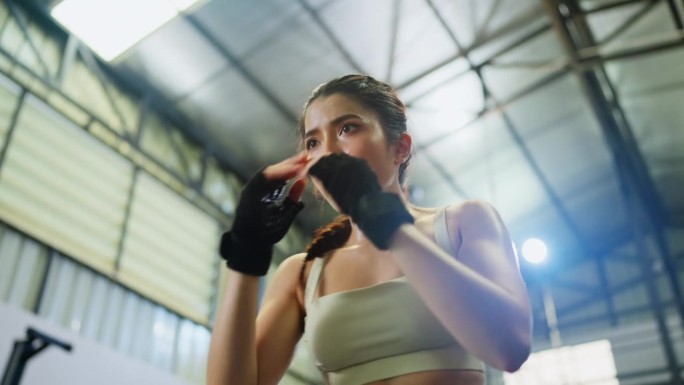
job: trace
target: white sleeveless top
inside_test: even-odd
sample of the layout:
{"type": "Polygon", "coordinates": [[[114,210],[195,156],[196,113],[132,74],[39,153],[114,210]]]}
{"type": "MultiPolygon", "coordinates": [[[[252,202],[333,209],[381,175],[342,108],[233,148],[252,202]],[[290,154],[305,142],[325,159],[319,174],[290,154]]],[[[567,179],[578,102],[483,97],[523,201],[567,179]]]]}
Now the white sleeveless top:
{"type": "MultiPolygon", "coordinates": [[[[314,299],[323,267],[329,257],[314,259],[305,290],[306,319],[303,337],[329,385],[359,385],[383,379],[420,371],[454,369],[484,371],[484,366],[482,362],[464,350],[427,307],[405,276],[400,277],[368,287],[337,292],[314,299]]],[[[448,251],[452,248],[446,227],[445,209],[441,209],[435,217],[434,234],[438,245],[448,251]]]]}

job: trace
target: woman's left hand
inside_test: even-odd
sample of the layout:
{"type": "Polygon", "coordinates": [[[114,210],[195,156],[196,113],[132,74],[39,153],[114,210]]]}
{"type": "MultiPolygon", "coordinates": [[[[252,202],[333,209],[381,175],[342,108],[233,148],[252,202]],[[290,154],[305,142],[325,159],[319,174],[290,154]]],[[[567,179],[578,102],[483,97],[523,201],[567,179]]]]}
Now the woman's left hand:
{"type": "Polygon", "coordinates": [[[342,153],[333,153],[320,158],[309,170],[309,174],[319,180],[325,189],[331,196],[343,214],[350,215],[353,219],[361,197],[365,195],[380,192],[381,188],[376,175],[365,160],[342,153]]]}
{"type": "Polygon", "coordinates": [[[409,213],[400,197],[396,194],[388,192],[383,192],[376,175],[364,159],[353,157],[343,153],[333,153],[319,159],[309,170],[309,174],[319,180],[343,213],[349,215],[371,242],[378,248],[382,250],[388,249],[391,238],[398,228],[405,223],[413,223],[414,219],[409,213]]]}

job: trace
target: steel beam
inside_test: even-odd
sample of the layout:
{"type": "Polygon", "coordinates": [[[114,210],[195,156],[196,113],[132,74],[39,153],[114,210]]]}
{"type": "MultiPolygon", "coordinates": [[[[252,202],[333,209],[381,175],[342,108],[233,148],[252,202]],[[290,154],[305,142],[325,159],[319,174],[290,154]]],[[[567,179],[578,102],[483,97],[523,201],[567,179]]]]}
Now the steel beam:
{"type": "MultiPolygon", "coordinates": [[[[575,67],[575,72],[578,77],[583,91],[587,97],[598,120],[608,143],[608,147],[613,157],[618,179],[622,186],[623,190],[632,189],[637,203],[643,208],[649,225],[645,231],[652,229],[663,262],[669,271],[673,269],[673,263],[663,231],[665,219],[665,210],[661,199],[651,178],[645,161],[641,153],[628,121],[620,104],[618,94],[602,66],[599,66],[594,70],[575,67]]],[[[574,38],[569,28],[561,17],[558,9],[553,10],[552,0],[546,3],[568,55],[571,59],[576,59],[578,47],[595,45],[591,31],[582,17],[572,19],[575,33],[574,38]]],[[[668,281],[678,304],[678,310],[684,326],[684,305],[678,276],[668,273],[668,281]]],[[[575,1],[566,1],[564,5],[570,13],[578,11],[579,7],[575,1]]]]}
{"type": "Polygon", "coordinates": [[[356,71],[361,74],[365,74],[366,73],[361,66],[351,55],[341,42],[327,25],[321,18],[317,11],[305,0],[298,0],[299,3],[310,16],[318,27],[321,29],[338,51],[345,59],[350,66],[356,71]]]}
{"type": "MultiPolygon", "coordinates": [[[[468,62],[470,67],[477,75],[481,83],[485,99],[489,99],[494,107],[498,110],[506,127],[523,156],[539,181],[548,197],[570,231],[577,240],[578,245],[587,245],[581,233],[569,214],[561,200],[542,171],[541,168],[532,155],[523,138],[514,125],[511,119],[505,111],[501,108],[501,104],[493,97],[481,73],[480,68],[475,66],[466,53],[465,58],[468,62]]],[[[434,15],[451,38],[459,52],[465,52],[454,32],[453,32],[444,19],[437,8],[431,0],[425,0],[432,10],[434,15]]]]}
{"type": "MultiPolygon", "coordinates": [[[[592,8],[588,10],[580,10],[580,14],[586,15],[588,14],[597,13],[609,10],[614,8],[627,6],[628,5],[633,5],[639,2],[644,2],[655,3],[663,0],[619,0],[609,3],[605,3],[592,8]]],[[[567,18],[569,16],[563,15],[564,18],[567,18]]],[[[579,13],[575,13],[576,16],[579,13]]]]}
{"type": "Polygon", "coordinates": [[[671,14],[674,22],[677,28],[677,29],[681,30],[684,29],[684,24],[683,26],[682,18],[680,14],[676,4],[674,0],[667,0],[670,11],[671,14]]]}
{"type": "Polygon", "coordinates": [[[174,136],[170,127],[170,123],[162,119],[163,128],[168,141],[180,161],[180,165],[184,174],[185,178],[189,185],[195,186],[197,182],[193,180],[190,174],[191,170],[190,163],[186,154],[181,147],[181,146],[174,138],[174,136]]]}
{"type": "MultiPolygon", "coordinates": [[[[657,1],[653,1],[645,4],[640,10],[635,13],[621,25],[600,41],[597,45],[604,45],[610,42],[620,35],[625,31],[631,27],[638,21],[640,20],[646,15],[656,8],[655,6],[660,3],[657,1]]],[[[578,17],[576,14],[572,17],[578,17]]]]}
{"type": "MultiPolygon", "coordinates": [[[[684,46],[684,34],[679,34],[672,37],[667,37],[658,41],[640,45],[606,54],[601,55],[593,48],[590,53],[586,53],[587,49],[582,50],[577,53],[578,57],[572,64],[572,70],[589,70],[597,66],[601,66],[605,62],[643,55],[648,53],[657,52],[684,46]]],[[[592,255],[585,255],[584,257],[571,259],[566,259],[561,268],[573,266],[576,263],[581,263],[592,255]]],[[[569,73],[570,63],[555,73],[548,75],[549,81],[553,81],[553,78],[569,73]]],[[[511,101],[506,100],[506,104],[526,95],[529,90],[523,90],[517,94],[511,101]]],[[[534,84],[532,88],[539,88],[541,84],[534,84]]]]}
{"type": "Polygon", "coordinates": [[[43,59],[40,51],[35,44],[31,35],[28,30],[28,26],[26,22],[22,17],[17,10],[13,1],[7,0],[5,2],[9,9],[10,13],[20,28],[25,39],[46,75],[45,74],[45,78],[51,81],[55,80],[54,79],[54,74],[50,74],[49,68],[43,59]]]}
{"type": "Polygon", "coordinates": [[[27,93],[26,89],[22,88],[21,92],[18,96],[16,105],[9,122],[2,147],[0,149],[0,174],[1,174],[4,163],[9,146],[12,141],[13,136],[17,125],[18,118],[22,109],[23,108],[27,93]]]}
{"type": "Polygon", "coordinates": [[[587,48],[580,50],[577,57],[573,63],[574,67],[579,70],[588,70],[605,63],[635,57],[642,56],[646,54],[655,53],[684,46],[684,32],[678,32],[653,43],[645,44],[626,48],[603,54],[599,53],[595,47],[587,48]]]}
{"type": "Polygon", "coordinates": [[[635,240],[639,256],[638,259],[641,265],[641,270],[649,301],[649,305],[655,317],[659,336],[673,383],[677,384],[681,383],[682,379],[678,366],[678,358],[672,340],[670,329],[667,323],[665,307],[657,288],[655,279],[656,275],[652,264],[653,260],[649,255],[649,249],[643,237],[643,229],[644,221],[639,212],[637,197],[632,194],[628,194],[630,198],[627,203],[633,216],[632,221],[634,232],[635,240]]]}
{"type": "Polygon", "coordinates": [[[135,192],[138,182],[140,172],[140,168],[138,166],[134,166],[131,177],[131,182],[129,188],[124,210],[124,213],[120,235],[117,245],[116,253],[113,270],[115,275],[119,272],[125,244],[128,233],[128,228],[130,221],[135,192]]]}
{"type": "Polygon", "coordinates": [[[426,152],[422,155],[424,155],[428,161],[432,166],[437,173],[441,175],[454,192],[460,196],[464,200],[470,199],[470,195],[460,186],[449,172],[445,169],[443,165],[435,160],[433,156],[426,152]]]}
{"type": "MultiPolygon", "coordinates": [[[[399,91],[408,87],[426,77],[432,73],[446,66],[459,59],[464,58],[464,52],[457,52],[457,53],[417,74],[410,78],[396,85],[395,88],[399,91]]],[[[545,24],[531,31],[519,39],[498,51],[489,59],[477,65],[479,66],[483,66],[489,63],[494,58],[503,54],[539,36],[550,29],[550,24],[545,24]]],[[[468,51],[472,51],[491,41],[496,35],[492,35],[490,39],[481,41],[468,48],[468,51]]],[[[528,19],[522,19],[520,24],[529,23],[528,19]]],[[[516,24],[510,28],[513,29],[521,26],[516,24]]]]}
{"type": "Polygon", "coordinates": [[[401,16],[401,8],[402,0],[394,0],[392,10],[392,20],[390,28],[390,50],[388,59],[388,63],[386,75],[386,82],[391,84],[392,80],[392,75],[396,52],[397,44],[397,39],[401,16]]]}
{"type": "MultiPolygon", "coordinates": [[[[491,21],[496,14],[500,7],[503,2],[502,0],[495,0],[489,9],[486,16],[483,21],[481,25],[476,28],[474,35],[474,41],[478,41],[484,33],[488,28],[491,21]]],[[[475,8],[476,2],[472,2],[470,6],[475,8]]],[[[475,17],[472,18],[475,20],[475,17]]]]}
{"type": "Polygon", "coordinates": [[[47,282],[54,258],[55,250],[50,247],[46,246],[47,255],[46,258],[47,259],[46,264],[44,270],[41,275],[40,283],[38,289],[35,301],[32,306],[32,311],[36,314],[40,314],[42,308],[45,292],[47,286],[47,282]]]}
{"type": "Polygon", "coordinates": [[[98,61],[94,56],[90,50],[79,44],[78,51],[85,64],[96,76],[104,92],[104,94],[119,120],[123,131],[123,136],[127,138],[130,142],[131,137],[128,130],[130,129],[127,124],[126,120],[111,92],[108,80],[102,70],[99,66],[98,61]]]}
{"type": "Polygon", "coordinates": [[[605,301],[607,306],[608,314],[609,319],[612,326],[616,326],[619,320],[618,320],[610,286],[604,260],[603,258],[596,258],[595,260],[597,271],[599,278],[599,283],[601,287],[601,295],[605,301]]]}
{"type": "Polygon", "coordinates": [[[69,70],[70,70],[76,58],[79,44],[78,40],[74,35],[69,35],[69,36],[62,52],[62,56],[60,62],[60,64],[56,78],[56,86],[63,87],[65,79],[69,70]]]}
{"type": "MultiPolygon", "coordinates": [[[[658,329],[672,377],[675,383],[682,380],[677,364],[677,358],[670,337],[659,295],[653,279],[653,272],[647,246],[643,237],[645,230],[644,221],[651,223],[658,234],[663,212],[654,186],[626,119],[617,119],[623,114],[609,79],[602,67],[592,70],[585,70],[575,67],[575,72],[585,95],[589,100],[606,138],[615,163],[618,179],[622,185],[625,196],[625,204],[631,213],[634,237],[641,259],[642,269],[652,310],[657,319],[658,329]],[[609,100],[606,94],[607,90],[612,92],[613,100],[609,100]],[[643,205],[646,215],[641,215],[640,209],[643,205]]],[[[555,0],[548,0],[544,3],[548,14],[568,56],[575,62],[578,56],[578,48],[594,46],[593,36],[584,18],[580,15],[581,9],[576,1],[570,0],[559,2],[555,0]],[[568,20],[565,16],[579,15],[568,20]],[[567,23],[572,21],[572,29],[567,23]]],[[[681,295],[676,294],[679,290],[676,280],[672,286],[676,302],[680,302],[680,320],[684,321],[684,314],[681,310],[681,295]]]]}
{"type": "MultiPolygon", "coordinates": [[[[469,58],[467,54],[464,55],[466,59],[479,78],[486,98],[490,99],[493,103],[494,107],[498,109],[505,124],[520,150],[535,174],[542,185],[547,195],[568,228],[577,240],[577,244],[584,249],[584,253],[588,255],[591,250],[587,248],[588,243],[584,238],[579,229],[573,221],[560,198],[555,191],[532,155],[522,137],[518,132],[509,116],[503,110],[500,103],[492,96],[481,73],[480,68],[475,66],[469,58]]],[[[604,297],[606,301],[610,317],[611,323],[616,324],[617,320],[611,298],[608,291],[609,286],[606,274],[601,261],[596,261],[599,274],[600,285],[604,290],[604,297]]],[[[427,0],[428,4],[460,52],[465,52],[454,33],[443,18],[431,0],[427,0]]]]}
{"type": "MultiPolygon", "coordinates": [[[[636,47],[620,50],[606,54],[590,53],[582,53],[580,52],[576,62],[572,63],[569,61],[558,68],[558,70],[547,75],[543,78],[529,86],[526,87],[505,100],[501,101],[497,107],[489,107],[485,110],[480,112],[476,118],[460,127],[433,140],[423,145],[422,147],[428,147],[453,134],[460,129],[464,128],[473,123],[479,118],[486,116],[491,113],[497,113],[502,109],[524,97],[553,82],[577,68],[584,69],[590,69],[608,62],[615,61],[676,48],[684,47],[684,34],[682,34],[682,38],[674,37],[643,45],[636,47]]],[[[425,92],[410,100],[406,104],[411,105],[430,92],[425,92]]],[[[455,75],[451,80],[464,74],[466,72],[455,75]]],[[[486,64],[492,63],[489,60],[486,64]]],[[[535,32],[541,32],[541,30],[535,32]]]]}
{"type": "Polygon", "coordinates": [[[293,123],[298,120],[298,116],[294,113],[264,84],[253,74],[248,70],[238,57],[215,37],[194,15],[188,14],[183,14],[183,16],[203,38],[225,58],[247,82],[253,86],[286,120],[293,123]]]}

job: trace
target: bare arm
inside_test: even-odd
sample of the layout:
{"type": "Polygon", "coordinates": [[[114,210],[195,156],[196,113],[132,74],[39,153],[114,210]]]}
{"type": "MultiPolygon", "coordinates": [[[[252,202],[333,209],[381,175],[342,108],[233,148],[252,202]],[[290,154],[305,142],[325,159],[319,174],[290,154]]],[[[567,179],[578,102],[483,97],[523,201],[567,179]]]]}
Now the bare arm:
{"type": "Polygon", "coordinates": [[[255,337],[255,325],[259,277],[246,275],[228,269],[227,281],[224,298],[218,311],[216,321],[212,332],[207,371],[207,384],[212,385],[243,384],[248,385],[257,384],[257,367],[255,337]]]}
{"type": "Polygon", "coordinates": [[[218,314],[212,336],[208,360],[207,385],[274,385],[278,383],[290,364],[296,344],[302,333],[302,321],[303,313],[297,298],[298,277],[303,255],[298,255],[286,259],[278,268],[264,295],[258,317],[256,313],[258,286],[258,278],[229,270],[225,295],[218,314]]]}
{"type": "MultiPolygon", "coordinates": [[[[268,217],[269,208],[262,198],[271,186],[272,181],[286,182],[297,178],[288,193],[288,199],[298,203],[304,190],[305,180],[300,178],[307,163],[306,153],[300,153],[290,158],[266,168],[249,181],[242,193],[237,207],[233,226],[224,246],[223,239],[219,250],[233,268],[251,274],[246,274],[229,269],[224,297],[219,309],[210,344],[207,371],[207,385],[246,385],[277,384],[290,362],[295,344],[301,334],[300,328],[302,313],[297,297],[297,280],[302,257],[290,258],[281,264],[264,296],[261,309],[257,318],[257,299],[260,273],[270,262],[270,253],[264,253],[264,242],[274,244],[284,235],[293,217],[268,217]],[[259,218],[271,218],[272,221],[258,222],[259,218]],[[242,235],[236,229],[239,221],[241,225],[242,235]],[[256,250],[253,254],[244,250],[256,250]]],[[[291,214],[292,210],[294,206],[288,206],[291,214]]]]}
{"type": "Polygon", "coordinates": [[[455,210],[449,210],[450,223],[459,222],[460,245],[455,258],[440,248],[412,225],[406,224],[399,228],[392,240],[390,250],[405,274],[429,307],[455,338],[468,350],[491,366],[501,370],[516,371],[529,356],[531,341],[531,318],[530,307],[525,286],[520,275],[516,256],[507,232],[498,215],[491,206],[478,202],[466,202],[455,210]]]}

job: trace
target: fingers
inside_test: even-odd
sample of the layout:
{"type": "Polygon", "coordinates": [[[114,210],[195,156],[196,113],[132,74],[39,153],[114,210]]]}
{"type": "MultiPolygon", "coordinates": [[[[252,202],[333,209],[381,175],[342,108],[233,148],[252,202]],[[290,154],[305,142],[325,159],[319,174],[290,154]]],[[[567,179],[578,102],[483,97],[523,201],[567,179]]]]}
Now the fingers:
{"type": "Polygon", "coordinates": [[[267,180],[281,180],[285,181],[299,176],[303,173],[307,166],[308,158],[306,152],[300,152],[294,156],[273,165],[266,167],[263,172],[267,180]]]}
{"type": "Polygon", "coordinates": [[[278,163],[269,166],[264,169],[263,174],[267,180],[275,180],[286,181],[296,179],[290,188],[288,198],[296,202],[300,201],[306,187],[307,177],[311,177],[316,183],[318,189],[322,189],[322,183],[318,176],[320,174],[325,174],[332,171],[330,168],[335,163],[339,162],[340,158],[344,159],[350,155],[334,154],[330,154],[322,158],[310,158],[305,150],[295,155],[278,163]],[[316,172],[310,173],[311,168],[315,166],[316,172]]]}
{"type": "Polygon", "coordinates": [[[300,201],[303,194],[305,190],[306,184],[306,179],[301,178],[295,181],[293,185],[291,187],[288,194],[288,198],[296,202],[300,201]]]}
{"type": "Polygon", "coordinates": [[[300,153],[273,165],[268,166],[263,172],[267,180],[280,180],[285,181],[293,179],[297,179],[290,188],[288,194],[288,198],[295,202],[299,202],[301,199],[306,187],[306,174],[309,164],[309,159],[306,152],[300,152],[300,153]]]}

